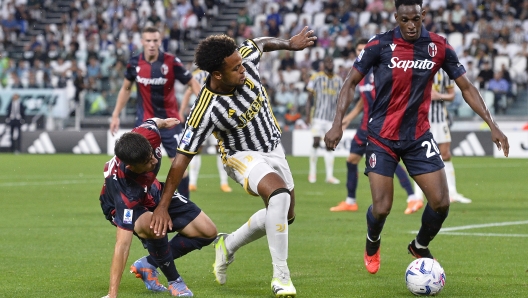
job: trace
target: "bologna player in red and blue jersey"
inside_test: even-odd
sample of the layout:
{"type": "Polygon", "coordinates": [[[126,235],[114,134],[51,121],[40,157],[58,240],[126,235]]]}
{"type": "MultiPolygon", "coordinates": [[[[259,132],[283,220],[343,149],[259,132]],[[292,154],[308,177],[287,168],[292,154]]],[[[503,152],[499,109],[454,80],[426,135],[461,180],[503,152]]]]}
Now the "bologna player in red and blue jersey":
{"type": "Polygon", "coordinates": [[[115,147],[116,156],[106,163],[104,170],[105,181],[100,196],[101,207],[106,218],[116,227],[116,241],[110,274],[109,298],[117,297],[120,280],[128,257],[132,240],[134,234],[140,238],[151,255],[136,260],[130,270],[142,279],[150,291],[170,291],[173,296],[192,296],[192,292],[187,287],[177,271],[173,260],[211,243],[217,235],[216,227],[203,211],[191,201],[178,193],[174,193],[170,201],[168,210],[172,223],[170,232],[179,232],[169,241],[166,234],[158,235],[150,228],[152,215],[159,204],[162,192],[162,185],[156,178],[159,171],[162,157],[161,152],[161,141],[159,129],[173,127],[180,122],[175,118],[160,119],[155,117],[146,121],[128,133],[123,134],[117,141],[115,147]],[[158,265],[170,283],[168,289],[159,283],[157,269],[158,265]]]}
{"type": "MultiPolygon", "coordinates": [[[[350,145],[350,153],[346,161],[347,169],[347,195],[346,199],[330,209],[330,211],[337,212],[346,211],[353,212],[358,210],[358,205],[356,201],[356,193],[358,182],[358,164],[364,154],[365,154],[368,134],[367,127],[370,111],[374,103],[375,98],[374,77],[373,73],[371,69],[358,85],[357,91],[359,94],[359,98],[355,106],[351,112],[344,117],[343,122],[343,129],[346,129],[352,120],[362,112],[363,112],[362,120],[350,145]]],[[[414,213],[423,206],[415,206],[415,201],[423,204],[421,200],[416,200],[411,182],[404,168],[399,163],[396,168],[395,173],[399,180],[401,185],[407,193],[407,198],[408,206],[404,214],[414,213]]],[[[359,56],[367,43],[367,39],[359,39],[356,44],[356,54],[359,56]]]]}
{"type": "MultiPolygon", "coordinates": [[[[130,58],[125,73],[125,78],[118,94],[116,105],[113,112],[110,127],[111,134],[115,134],[119,128],[120,122],[119,118],[121,110],[125,107],[130,97],[133,83],[137,84],[136,126],[153,117],[164,118],[172,117],[180,119],[177,101],[175,95],[175,80],[190,86],[196,96],[200,90],[200,85],[177,57],[160,51],[161,37],[159,30],[154,27],[145,27],[142,32],[142,40],[143,52],[130,58]]],[[[172,162],[176,154],[176,149],[181,138],[182,128],[181,124],[169,129],[161,131],[162,144],[172,162]]],[[[188,183],[188,177],[186,176],[178,190],[185,196],[189,198],[188,183]]]]}
{"type": "MultiPolygon", "coordinates": [[[[177,57],[160,51],[161,39],[159,29],[152,27],[146,27],[142,33],[143,52],[136,56],[131,57],[127,65],[124,82],[118,95],[116,106],[113,112],[110,127],[111,132],[115,133],[119,127],[119,114],[130,98],[132,83],[137,82],[136,126],[153,117],[164,118],[172,117],[179,119],[178,105],[175,94],[175,81],[177,80],[184,84],[190,85],[197,96],[200,89],[200,85],[177,57]]],[[[174,159],[179,139],[178,133],[181,133],[181,125],[177,125],[174,129],[162,131],[162,143],[170,158],[174,159]]]]}
{"type": "Polygon", "coordinates": [[[369,135],[366,150],[367,159],[365,173],[369,177],[373,203],[367,212],[367,237],[364,258],[366,269],[374,275],[380,268],[380,236],[385,220],[391,210],[394,194],[393,177],[398,161],[402,159],[409,173],[423,190],[428,201],[422,216],[422,225],[416,237],[408,246],[409,252],[415,257],[433,258],[428,248],[430,241],[436,236],[448,214],[449,208],[449,196],[443,162],[436,144],[429,130],[428,112],[431,101],[431,91],[433,75],[441,68],[453,79],[460,89],[466,102],[490,127],[492,140],[498,148],[503,150],[506,157],[509,152],[509,144],[507,138],[495,122],[477,89],[466,77],[464,68],[459,62],[456,53],[443,37],[426,30],[422,23],[426,13],[422,8],[422,0],[395,0],[396,11],[394,16],[398,25],[395,29],[374,36],[359,56],[347,77],[340,93],[337,112],[332,127],[325,137],[326,147],[335,148],[342,136],[342,119],[353,98],[353,93],[357,85],[369,71],[373,67],[376,96],[367,126],[369,135]]]}

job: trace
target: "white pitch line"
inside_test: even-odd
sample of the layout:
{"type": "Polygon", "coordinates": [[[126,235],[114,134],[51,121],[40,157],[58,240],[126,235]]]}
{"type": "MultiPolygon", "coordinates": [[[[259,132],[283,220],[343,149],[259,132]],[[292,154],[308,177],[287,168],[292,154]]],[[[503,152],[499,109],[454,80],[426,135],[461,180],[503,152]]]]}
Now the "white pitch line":
{"type": "Polygon", "coordinates": [[[498,237],[528,237],[528,234],[508,234],[488,233],[473,233],[453,232],[444,232],[440,231],[440,234],[447,235],[454,235],[467,236],[471,236],[498,237]]]}
{"type": "MultiPolygon", "coordinates": [[[[528,234],[504,234],[482,233],[452,233],[452,231],[465,230],[481,228],[492,227],[504,226],[519,225],[528,224],[528,220],[526,221],[504,222],[473,225],[469,225],[456,227],[442,228],[439,233],[445,234],[456,235],[466,235],[489,236],[498,236],[519,235],[523,236],[510,236],[513,237],[528,237],[528,234]]],[[[418,233],[418,231],[411,231],[410,233],[414,234],[418,233]]]]}

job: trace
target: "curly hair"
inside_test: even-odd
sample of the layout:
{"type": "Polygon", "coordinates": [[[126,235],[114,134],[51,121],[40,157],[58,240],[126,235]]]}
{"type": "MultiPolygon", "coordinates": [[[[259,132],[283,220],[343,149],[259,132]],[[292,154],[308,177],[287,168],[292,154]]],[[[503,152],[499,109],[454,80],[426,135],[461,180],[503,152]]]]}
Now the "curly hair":
{"type": "Polygon", "coordinates": [[[127,132],[120,137],[115,143],[114,152],[117,157],[124,163],[128,165],[132,165],[143,164],[149,161],[152,155],[153,149],[150,143],[147,138],[140,134],[135,132],[127,132]]]}
{"type": "Polygon", "coordinates": [[[221,70],[224,64],[224,59],[232,55],[236,51],[237,47],[235,40],[228,36],[223,34],[221,35],[212,35],[201,41],[198,45],[195,54],[195,63],[197,67],[210,73],[221,70]]]}
{"type": "Polygon", "coordinates": [[[408,6],[413,5],[419,5],[421,8],[423,5],[423,0],[395,0],[395,8],[397,9],[400,7],[398,6],[404,5],[408,6]]]}

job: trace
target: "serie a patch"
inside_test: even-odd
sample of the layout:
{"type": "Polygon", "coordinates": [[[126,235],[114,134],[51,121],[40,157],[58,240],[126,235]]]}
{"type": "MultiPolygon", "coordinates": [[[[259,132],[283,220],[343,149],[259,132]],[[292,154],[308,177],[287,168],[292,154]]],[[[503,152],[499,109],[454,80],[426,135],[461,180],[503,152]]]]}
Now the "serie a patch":
{"type": "Polygon", "coordinates": [[[126,224],[132,224],[133,214],[133,210],[131,209],[125,209],[124,212],[123,219],[123,223],[126,224]]]}

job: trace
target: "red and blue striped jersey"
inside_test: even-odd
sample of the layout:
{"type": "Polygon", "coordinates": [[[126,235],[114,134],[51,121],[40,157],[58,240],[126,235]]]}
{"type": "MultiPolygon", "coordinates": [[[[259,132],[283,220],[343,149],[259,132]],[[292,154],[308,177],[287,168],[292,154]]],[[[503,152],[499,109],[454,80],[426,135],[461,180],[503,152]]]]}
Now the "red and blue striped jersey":
{"type": "Polygon", "coordinates": [[[153,149],[154,154],[159,161],[153,171],[140,174],[135,173],[126,168],[126,165],[116,156],[106,163],[104,169],[105,182],[100,193],[100,200],[101,206],[106,217],[119,227],[128,230],[133,230],[133,219],[146,210],[152,210],[156,207],[160,200],[162,187],[156,177],[160,169],[162,156],[161,151],[161,138],[160,133],[155,123],[150,119],[132,130],[146,137],[149,141],[153,149]]]}
{"type": "Polygon", "coordinates": [[[363,102],[363,114],[359,130],[367,130],[367,126],[369,117],[369,114],[374,102],[376,92],[374,86],[374,75],[371,69],[367,75],[363,78],[357,87],[360,94],[360,97],[363,102]]]}
{"type": "Polygon", "coordinates": [[[178,106],[175,94],[175,81],[177,80],[186,85],[192,77],[191,72],[186,69],[180,59],[171,54],[165,53],[160,51],[158,58],[155,62],[151,63],[145,60],[144,54],[142,53],[129,59],[125,73],[125,78],[130,81],[135,81],[137,85],[137,97],[136,126],[153,117],[164,118],[162,119],[171,117],[179,119],[178,106]]]}
{"type": "Polygon", "coordinates": [[[367,44],[354,63],[354,68],[365,75],[372,68],[374,75],[374,84],[376,97],[369,115],[368,128],[369,135],[376,136],[391,140],[415,140],[429,130],[428,114],[431,101],[431,91],[434,75],[440,68],[444,69],[451,79],[455,79],[464,74],[465,70],[453,49],[444,37],[428,31],[422,26],[421,35],[415,42],[409,42],[403,39],[399,27],[394,29],[374,36],[367,44]]]}

